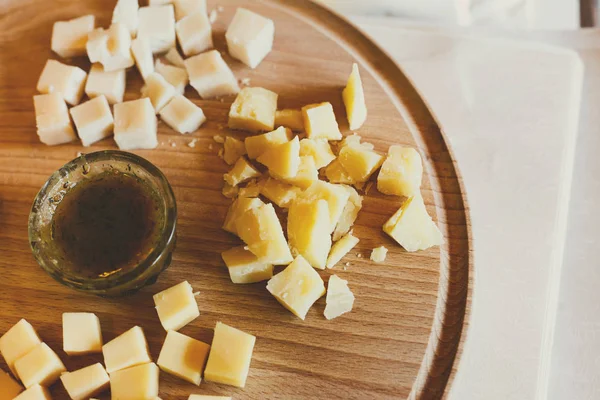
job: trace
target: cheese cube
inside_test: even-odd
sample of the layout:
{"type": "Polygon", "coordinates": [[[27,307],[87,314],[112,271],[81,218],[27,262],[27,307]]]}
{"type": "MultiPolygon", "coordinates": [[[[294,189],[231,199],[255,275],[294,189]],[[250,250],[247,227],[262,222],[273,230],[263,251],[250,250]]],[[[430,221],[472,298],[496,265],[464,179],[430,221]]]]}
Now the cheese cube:
{"type": "Polygon", "coordinates": [[[355,182],[366,182],[372,174],[383,164],[383,157],[377,153],[360,145],[349,145],[342,148],[340,151],[338,159],[341,165],[355,182]]]}
{"type": "Polygon", "coordinates": [[[107,372],[110,373],[138,365],[147,363],[151,361],[145,336],[142,328],[137,325],[106,344],[102,347],[102,351],[107,372]]]}
{"type": "Polygon", "coordinates": [[[245,138],[245,146],[249,159],[255,159],[268,150],[279,145],[287,142],[292,139],[292,133],[288,128],[280,127],[275,130],[261,135],[251,136],[245,138]]]}
{"type": "Polygon", "coordinates": [[[276,204],[279,207],[284,208],[288,208],[293,200],[300,194],[301,190],[299,188],[286,183],[280,182],[272,178],[268,178],[261,187],[260,193],[269,200],[276,204]]]}
{"type": "Polygon", "coordinates": [[[242,388],[245,386],[255,343],[256,337],[217,321],[214,332],[214,336],[206,368],[204,372],[205,379],[209,381],[231,385],[242,388]]]}
{"type": "Polygon", "coordinates": [[[201,395],[197,395],[193,394],[188,397],[188,400],[231,400],[231,397],[223,396],[219,396],[201,395]]]}
{"type": "Polygon", "coordinates": [[[188,74],[185,68],[181,68],[166,64],[162,62],[159,58],[155,64],[154,68],[156,72],[163,76],[167,82],[169,82],[175,89],[176,93],[183,95],[185,91],[185,88],[189,82],[188,74]]]}
{"type": "Polygon", "coordinates": [[[224,146],[223,159],[227,164],[231,165],[237,162],[242,156],[246,154],[246,150],[244,142],[229,136],[225,138],[224,146]]]}
{"type": "Polygon", "coordinates": [[[258,87],[246,87],[241,90],[230,109],[228,124],[229,128],[234,129],[246,130],[251,132],[264,131],[272,131],[274,127],[274,121],[277,104],[278,95],[275,93],[266,89],[258,87]]]}
{"type": "Polygon", "coordinates": [[[88,39],[88,35],[94,28],[96,18],[92,15],[87,15],[82,17],[77,18],[67,21],[58,21],[54,23],[51,42],[51,49],[60,56],[64,58],[86,55],[86,44],[88,39]]]}
{"type": "Polygon", "coordinates": [[[6,363],[15,376],[18,378],[15,367],[15,361],[28,353],[42,342],[33,327],[24,319],[22,319],[9,329],[0,339],[0,351],[6,363]]]}
{"type": "Polygon", "coordinates": [[[286,183],[294,185],[303,189],[306,189],[311,186],[314,182],[318,181],[318,171],[316,168],[314,159],[310,156],[301,156],[300,159],[300,164],[298,168],[298,173],[294,177],[290,178],[284,178],[272,173],[276,178],[286,183]]]}
{"type": "Polygon", "coordinates": [[[178,21],[186,17],[195,13],[200,12],[207,14],[207,7],[206,0],[173,0],[175,11],[176,20],[178,21]]]}
{"type": "Polygon", "coordinates": [[[257,257],[243,246],[239,246],[231,249],[222,253],[222,257],[228,269],[230,277],[233,283],[242,284],[254,283],[270,279],[273,275],[273,265],[271,264],[260,261],[257,257]]]}
{"type": "Polygon", "coordinates": [[[358,65],[354,62],[347,84],[342,93],[343,100],[345,105],[350,130],[357,130],[362,126],[366,120],[367,116],[367,111],[363,87],[359,71],[358,65]]]}
{"type": "Polygon", "coordinates": [[[204,99],[221,96],[236,94],[239,92],[239,85],[233,73],[223,59],[220,53],[216,50],[212,50],[189,58],[184,61],[186,69],[188,73],[191,85],[199,94],[204,99]]]}
{"type": "Polygon", "coordinates": [[[294,178],[298,173],[300,162],[299,149],[300,149],[298,137],[294,137],[291,141],[278,145],[266,151],[260,156],[256,160],[266,166],[272,176],[284,178],[294,178]]]}
{"type": "Polygon", "coordinates": [[[23,389],[21,386],[6,373],[0,369],[0,400],[11,400],[17,396],[23,389]]]}
{"type": "Polygon", "coordinates": [[[390,146],[387,158],[383,163],[377,181],[377,188],[380,192],[385,194],[410,197],[419,193],[423,174],[423,168],[421,158],[418,152],[412,148],[407,148],[400,146],[390,146]]]}
{"type": "Polygon", "coordinates": [[[138,28],[139,22],[138,13],[139,7],[138,0],[118,0],[113,12],[112,19],[112,24],[120,23],[126,26],[129,32],[132,37],[136,36],[138,28]]]}
{"type": "Polygon", "coordinates": [[[100,62],[103,66],[105,71],[113,71],[128,68],[134,65],[134,60],[131,53],[131,36],[126,26],[120,23],[112,24],[107,30],[99,28],[91,32],[88,36],[88,41],[86,46],[89,59],[93,63],[100,62]]]}
{"type": "Polygon", "coordinates": [[[340,162],[339,159],[335,159],[328,165],[325,171],[326,176],[330,183],[348,184],[352,184],[356,183],[350,175],[344,168],[340,162]]]}
{"type": "Polygon", "coordinates": [[[236,197],[238,195],[239,191],[239,187],[230,185],[225,182],[222,190],[222,194],[227,198],[231,199],[236,197]]]}
{"type": "Polygon", "coordinates": [[[349,233],[333,244],[327,260],[326,266],[328,269],[332,268],[353,248],[359,243],[359,239],[349,233]]]}
{"type": "Polygon", "coordinates": [[[252,208],[256,208],[265,204],[258,198],[248,198],[240,197],[232,203],[229,209],[224,222],[223,229],[238,236],[237,226],[237,222],[239,218],[252,208]]]}
{"type": "Polygon", "coordinates": [[[41,94],[59,93],[64,100],[71,105],[75,105],[79,103],[83,94],[87,74],[80,68],[63,64],[55,60],[48,60],[41,74],[37,84],[37,89],[41,94]]]}
{"type": "Polygon", "coordinates": [[[157,115],[171,100],[175,95],[175,90],[173,86],[169,84],[163,76],[155,72],[149,75],[146,79],[146,84],[142,87],[141,94],[142,98],[146,97],[150,99],[157,115]]]}
{"type": "Polygon", "coordinates": [[[201,53],[209,49],[213,48],[212,31],[211,24],[206,13],[202,11],[197,12],[187,16],[176,23],[176,32],[179,43],[184,54],[187,57],[201,53]]]}
{"type": "Polygon", "coordinates": [[[153,362],[140,365],[114,372],[110,374],[110,382],[111,398],[114,400],[129,400],[154,399],[158,397],[159,387],[159,369],[153,362]]]}
{"type": "Polygon", "coordinates": [[[350,195],[343,185],[329,183],[322,181],[316,181],[302,194],[302,198],[309,202],[313,202],[322,199],[327,201],[329,210],[330,228],[328,231],[329,233],[333,232],[341,216],[348,201],[350,195]]]}
{"type": "Polygon", "coordinates": [[[362,198],[355,189],[349,186],[343,185],[344,189],[349,193],[349,198],[341,215],[333,234],[333,240],[337,241],[349,232],[357,218],[359,212],[362,207],[362,198]]]}
{"type": "Polygon", "coordinates": [[[336,158],[331,149],[330,145],[326,139],[302,139],[300,142],[300,156],[311,156],[315,161],[315,165],[318,170],[328,165],[336,158]]]}
{"type": "Polygon", "coordinates": [[[263,262],[275,265],[284,265],[294,261],[283,232],[281,224],[276,214],[272,204],[264,204],[257,207],[249,209],[237,219],[236,226],[237,232],[239,236],[248,246],[248,250],[254,254],[263,262]]]}
{"type": "Polygon", "coordinates": [[[167,5],[148,7],[141,7],[138,14],[139,18],[138,37],[145,37],[149,40],[151,49],[154,54],[165,52],[176,46],[175,17],[173,5],[169,4],[167,5]]]}
{"type": "Polygon", "coordinates": [[[99,64],[93,64],[89,73],[85,88],[85,93],[91,98],[97,97],[104,94],[110,105],[123,102],[126,83],[126,72],[124,69],[108,72],[99,64]]]}
{"type": "Polygon", "coordinates": [[[253,166],[247,161],[245,157],[241,157],[230,171],[224,175],[224,179],[228,184],[232,186],[236,186],[253,178],[261,177],[261,173],[253,166]]]}
{"type": "Polygon", "coordinates": [[[37,384],[32,386],[14,398],[13,400],[52,400],[48,389],[37,384]]]}
{"type": "Polygon", "coordinates": [[[147,98],[116,104],[114,107],[114,136],[117,144],[121,150],[142,149],[151,149],[158,146],[157,133],[157,119],[151,101],[147,98]]]}
{"type": "Polygon", "coordinates": [[[34,104],[36,119],[37,133],[41,142],[50,145],[56,145],[70,142],[76,140],[77,136],[73,128],[69,115],[67,106],[60,93],[49,93],[51,94],[39,95],[34,96],[34,104]]]}
{"type": "Polygon", "coordinates": [[[387,254],[388,250],[385,246],[381,246],[373,249],[371,254],[370,259],[371,260],[377,263],[381,263],[385,261],[387,254]]]}
{"type": "Polygon", "coordinates": [[[201,382],[201,377],[211,346],[175,331],[168,331],[157,362],[158,366],[164,371],[198,386],[201,382]]]}
{"type": "Polygon", "coordinates": [[[314,268],[325,269],[328,255],[331,248],[330,224],[329,209],[327,201],[322,199],[312,199],[299,197],[291,203],[289,210],[287,229],[289,245],[292,250],[292,254],[303,256],[314,268]]]}
{"type": "Polygon", "coordinates": [[[131,50],[135,63],[140,74],[145,81],[148,76],[152,74],[154,71],[153,55],[149,40],[144,37],[138,37],[132,41],[131,46],[131,50]]]}
{"type": "Polygon", "coordinates": [[[329,140],[341,140],[342,136],[331,103],[326,102],[318,104],[308,105],[302,108],[303,117],[304,121],[304,125],[308,138],[316,139],[321,138],[329,140]]]}
{"type": "MultiPolygon", "coordinates": [[[[175,47],[171,49],[165,54],[165,58],[168,62],[177,67],[184,68],[185,70],[185,65],[184,60],[180,54],[179,53],[176,47],[175,47]]],[[[187,76],[187,72],[186,70],[186,74],[187,76]]]]}
{"type": "Polygon", "coordinates": [[[108,102],[104,96],[100,96],[72,108],[70,112],[77,129],[78,134],[82,141],[83,146],[88,146],[100,140],[112,135],[114,123],[111,111],[108,102]]]}
{"type": "Polygon", "coordinates": [[[328,284],[326,300],[326,307],[324,311],[324,315],[328,321],[352,310],[355,297],[348,287],[347,282],[336,275],[332,275],[329,280],[328,284]]]}
{"type": "Polygon", "coordinates": [[[60,378],[67,392],[72,400],[84,400],[88,399],[92,396],[96,395],[108,388],[109,384],[109,377],[101,363],[97,363],[78,370],[77,371],[64,373],[60,378]]]}
{"type": "Polygon", "coordinates": [[[99,318],[93,313],[63,313],[62,319],[63,327],[63,349],[69,356],[74,355],[90,353],[100,353],[102,350],[102,337],[99,318]]]}
{"type": "Polygon", "coordinates": [[[196,300],[191,286],[186,280],[174,286],[156,294],[153,297],[156,308],[161,324],[165,330],[172,330],[177,331],[198,317],[200,314],[196,300]]]}
{"type": "Polygon", "coordinates": [[[160,112],[160,117],[165,123],[178,132],[182,134],[190,133],[196,131],[206,120],[203,110],[192,102],[182,95],[176,95],[160,112]]]}
{"type": "Polygon", "coordinates": [[[267,285],[267,289],[281,304],[295,315],[304,320],[308,311],[311,307],[325,292],[325,288],[324,283],[318,272],[310,266],[308,262],[300,255],[289,266],[269,280],[267,285]]]}
{"type": "Polygon", "coordinates": [[[54,351],[44,343],[39,344],[26,354],[15,361],[14,365],[16,373],[26,388],[28,388],[36,384],[44,386],[52,385],[66,369],[63,363],[54,351]]]}
{"type": "Polygon", "coordinates": [[[249,181],[245,187],[240,189],[239,192],[239,196],[242,197],[249,197],[254,198],[259,196],[261,191],[262,186],[264,182],[263,180],[261,180],[253,179],[249,181]]]}
{"type": "Polygon", "coordinates": [[[284,109],[282,110],[277,110],[275,114],[275,119],[274,123],[276,127],[283,126],[289,128],[294,131],[298,131],[300,132],[304,131],[304,121],[302,111],[298,109],[284,109]]]}
{"type": "Polygon", "coordinates": [[[253,12],[243,8],[238,8],[234,17],[226,32],[226,38],[229,52],[231,56],[239,60],[251,68],[256,68],[271,50],[273,44],[275,29],[273,21],[253,12]]]}

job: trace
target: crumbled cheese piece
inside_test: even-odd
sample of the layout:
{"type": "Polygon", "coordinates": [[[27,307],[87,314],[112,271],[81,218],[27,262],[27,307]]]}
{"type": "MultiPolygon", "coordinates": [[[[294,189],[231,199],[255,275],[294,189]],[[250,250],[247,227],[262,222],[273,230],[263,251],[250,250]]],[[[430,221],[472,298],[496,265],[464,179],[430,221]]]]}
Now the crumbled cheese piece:
{"type": "Polygon", "coordinates": [[[348,287],[347,282],[336,275],[332,275],[329,280],[328,284],[326,300],[326,307],[323,315],[329,320],[337,317],[352,310],[355,297],[348,287]]]}
{"type": "MultiPolygon", "coordinates": [[[[359,239],[349,233],[333,244],[331,250],[327,259],[327,268],[332,268],[347,254],[359,243],[359,239]]],[[[350,263],[346,263],[347,265],[350,263]]]]}

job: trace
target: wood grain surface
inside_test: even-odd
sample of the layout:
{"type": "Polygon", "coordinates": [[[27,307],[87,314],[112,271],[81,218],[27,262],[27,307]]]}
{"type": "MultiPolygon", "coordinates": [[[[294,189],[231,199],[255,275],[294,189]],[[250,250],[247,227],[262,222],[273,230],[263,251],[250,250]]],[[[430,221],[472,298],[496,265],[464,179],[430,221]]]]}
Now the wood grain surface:
{"type": "MultiPolygon", "coordinates": [[[[325,281],[332,272],[347,280],[356,297],[354,311],[329,322],[322,316],[325,300],[320,298],[303,322],[284,309],[265,289],[265,284],[232,285],[219,253],[239,243],[220,228],[230,201],[221,196],[222,174],[229,169],[217,155],[220,146],[211,137],[229,132],[223,130],[232,99],[205,101],[189,87],[185,94],[203,109],[209,120],[198,132],[182,136],[159,122],[159,146],[156,150],[135,152],[161,167],[173,187],[179,207],[178,244],[171,266],[153,286],[125,299],[103,299],[69,290],[45,275],[32,258],[27,239],[27,219],[34,196],[51,173],[81,152],[117,148],[111,138],[84,149],[79,143],[50,147],[41,144],[36,137],[32,98],[39,75],[47,58],[59,58],[50,51],[52,23],[91,13],[97,16],[97,26],[108,26],[114,2],[106,0],[3,0],[0,24],[0,272],[0,335],[23,316],[35,326],[44,341],[57,351],[70,371],[101,360],[101,356],[69,357],[62,351],[61,314],[67,311],[91,311],[100,316],[105,342],[137,324],[145,329],[153,358],[157,358],[165,336],[154,311],[152,294],[187,279],[199,293],[200,317],[180,332],[210,343],[216,321],[221,321],[258,336],[246,389],[203,382],[198,388],[162,372],[160,392],[163,399],[185,399],[190,393],[230,395],[235,399],[328,399],[441,398],[446,391],[460,350],[470,300],[472,259],[468,211],[459,172],[439,126],[410,82],[385,54],[347,22],[323,8],[307,1],[209,1],[209,10],[223,6],[214,25],[215,43],[239,79],[250,78],[250,86],[261,86],[280,93],[279,107],[297,107],[322,100],[333,103],[343,133],[349,133],[340,93],[354,61],[361,65],[369,113],[367,123],[357,132],[384,153],[391,144],[415,146],[426,161],[422,195],[445,236],[444,246],[417,253],[407,253],[382,232],[381,227],[400,205],[403,199],[382,195],[373,188],[366,197],[354,232],[362,242],[342,261],[350,266],[322,272],[325,281]],[[275,20],[276,28],[275,48],[255,71],[226,56],[224,32],[237,6],[244,6],[275,20]],[[383,244],[390,249],[385,265],[369,262],[370,249],[383,244]],[[192,138],[199,139],[194,148],[187,146],[192,138]]],[[[128,71],[126,99],[138,99],[142,81],[135,68],[128,71]]],[[[55,399],[69,398],[59,382],[51,388],[55,399]]],[[[86,57],[66,61],[90,69],[86,57]]]]}

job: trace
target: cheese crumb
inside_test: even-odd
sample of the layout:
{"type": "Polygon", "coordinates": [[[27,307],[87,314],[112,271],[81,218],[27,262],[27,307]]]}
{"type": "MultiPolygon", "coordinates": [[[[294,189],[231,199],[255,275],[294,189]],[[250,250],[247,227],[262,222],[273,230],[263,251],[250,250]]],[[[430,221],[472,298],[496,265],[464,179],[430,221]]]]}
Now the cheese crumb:
{"type": "Polygon", "coordinates": [[[215,23],[217,19],[217,11],[213,9],[210,13],[209,16],[209,20],[211,24],[215,23]]]}
{"type": "Polygon", "coordinates": [[[372,252],[370,258],[373,261],[377,263],[381,263],[385,261],[387,254],[388,250],[385,246],[381,246],[372,250],[372,252]]]}
{"type": "Polygon", "coordinates": [[[340,278],[336,275],[332,275],[329,280],[326,299],[326,307],[323,315],[329,320],[337,317],[352,310],[355,298],[353,294],[350,290],[347,284],[348,282],[340,278]]]}
{"type": "Polygon", "coordinates": [[[219,135],[215,135],[214,137],[213,135],[213,140],[218,143],[223,144],[225,142],[225,138],[223,136],[219,135]]]}
{"type": "Polygon", "coordinates": [[[172,142],[171,145],[171,147],[176,147],[176,143],[174,142],[172,142]]]}
{"type": "Polygon", "coordinates": [[[197,139],[195,139],[191,140],[188,144],[188,147],[193,148],[195,148],[197,141],[197,139]]]}

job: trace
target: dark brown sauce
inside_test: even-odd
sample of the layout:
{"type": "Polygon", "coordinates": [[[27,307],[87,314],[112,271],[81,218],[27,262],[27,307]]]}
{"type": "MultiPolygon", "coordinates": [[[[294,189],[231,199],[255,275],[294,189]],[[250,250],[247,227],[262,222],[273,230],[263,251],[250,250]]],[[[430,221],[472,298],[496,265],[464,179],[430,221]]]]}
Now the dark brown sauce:
{"type": "Polygon", "coordinates": [[[53,216],[52,237],[59,252],[63,256],[64,267],[85,278],[105,277],[132,269],[151,253],[158,237],[162,221],[158,199],[151,189],[134,176],[122,173],[108,172],[78,184],[67,193],[57,207],[53,216]]]}

